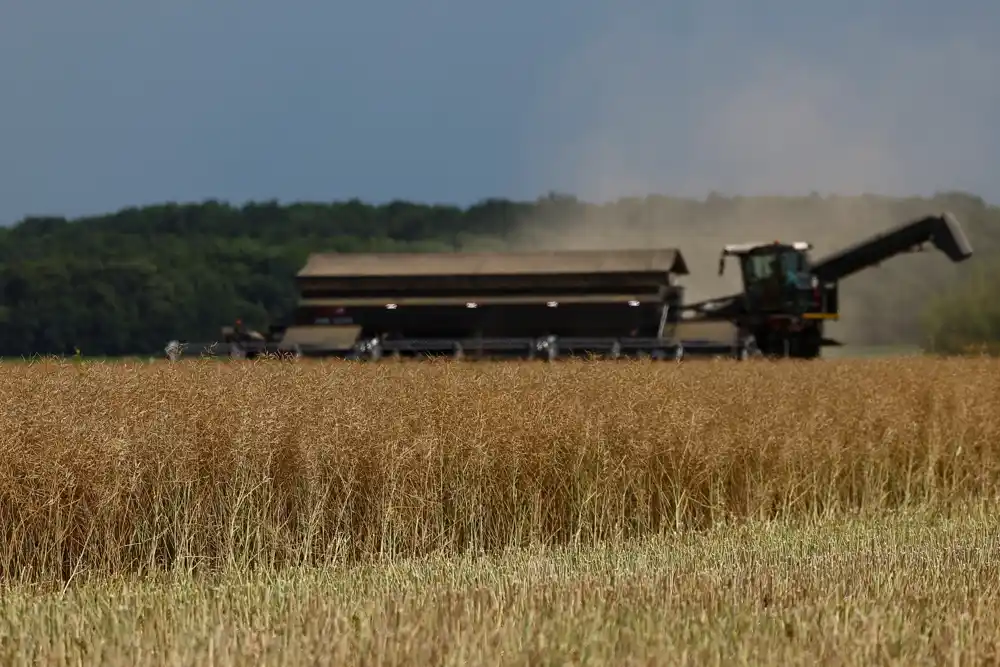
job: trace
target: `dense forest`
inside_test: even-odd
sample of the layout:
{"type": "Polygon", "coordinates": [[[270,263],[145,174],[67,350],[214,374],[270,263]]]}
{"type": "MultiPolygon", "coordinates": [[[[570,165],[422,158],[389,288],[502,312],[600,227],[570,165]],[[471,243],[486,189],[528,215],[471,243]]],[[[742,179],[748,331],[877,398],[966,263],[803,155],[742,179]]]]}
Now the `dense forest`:
{"type": "Polygon", "coordinates": [[[722,243],[776,239],[813,241],[818,256],[914,217],[949,209],[959,217],[977,252],[973,260],[956,266],[936,252],[902,256],[845,280],[842,286],[843,321],[830,332],[850,344],[915,343],[947,352],[977,341],[1000,340],[1000,303],[991,290],[1000,283],[1000,209],[971,194],[947,193],[930,198],[842,197],[729,197],[713,194],[703,200],[651,196],[595,205],[555,193],[531,202],[487,200],[468,207],[402,202],[374,205],[355,200],[329,203],[254,202],[239,206],[214,201],[147,206],[86,218],[30,217],[0,230],[0,355],[65,354],[79,350],[86,355],[161,354],[168,339],[216,340],[221,326],[239,318],[258,328],[285,319],[295,305],[294,275],[311,252],[478,250],[512,248],[602,248],[658,245],[681,248],[693,274],[685,278],[690,300],[728,292],[738,285],[736,276],[717,277],[716,262],[722,243]]]}

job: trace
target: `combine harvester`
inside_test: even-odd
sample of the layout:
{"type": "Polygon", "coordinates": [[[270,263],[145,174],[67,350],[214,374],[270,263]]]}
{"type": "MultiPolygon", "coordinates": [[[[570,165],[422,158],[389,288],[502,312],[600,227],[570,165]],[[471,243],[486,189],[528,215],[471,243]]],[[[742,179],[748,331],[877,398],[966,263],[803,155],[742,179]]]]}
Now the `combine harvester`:
{"type": "Polygon", "coordinates": [[[679,249],[527,252],[513,253],[318,254],[310,256],[296,278],[301,297],[291,323],[273,328],[265,335],[238,326],[223,329],[223,341],[210,344],[169,343],[167,357],[228,355],[233,358],[252,358],[265,354],[375,360],[383,358],[441,356],[476,359],[554,359],[573,357],[678,359],[703,356],[817,358],[823,345],[839,345],[822,334],[825,320],[838,320],[838,281],[901,253],[923,250],[929,242],[955,262],[967,260],[973,251],[956,219],[947,213],[903,224],[813,263],[808,242],[728,245],[722,249],[718,270],[722,276],[728,258],[736,258],[742,274],[743,293],[684,305],[682,287],[675,278],[690,273],[679,249]]]}

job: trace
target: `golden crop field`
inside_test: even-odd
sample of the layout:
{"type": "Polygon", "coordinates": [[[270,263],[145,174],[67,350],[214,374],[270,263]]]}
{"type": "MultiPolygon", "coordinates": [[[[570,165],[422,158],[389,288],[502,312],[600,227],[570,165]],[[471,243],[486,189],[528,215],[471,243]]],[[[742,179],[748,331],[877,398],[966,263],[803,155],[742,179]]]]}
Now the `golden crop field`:
{"type": "Polygon", "coordinates": [[[602,664],[995,664],[1000,658],[1000,502],[1000,360],[900,358],[801,362],[565,362],[554,364],[188,362],[148,364],[55,361],[3,365],[0,377],[0,578],[0,659],[6,664],[602,664]]]}

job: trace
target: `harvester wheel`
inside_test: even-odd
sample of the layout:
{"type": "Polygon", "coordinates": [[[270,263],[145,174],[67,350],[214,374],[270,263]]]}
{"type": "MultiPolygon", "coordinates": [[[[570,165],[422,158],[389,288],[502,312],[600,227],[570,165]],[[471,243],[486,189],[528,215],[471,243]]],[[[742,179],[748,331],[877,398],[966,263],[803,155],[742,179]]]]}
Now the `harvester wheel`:
{"type": "Polygon", "coordinates": [[[803,359],[811,359],[816,358],[820,355],[821,343],[821,338],[818,332],[810,330],[803,333],[791,340],[790,351],[789,357],[803,359]]]}

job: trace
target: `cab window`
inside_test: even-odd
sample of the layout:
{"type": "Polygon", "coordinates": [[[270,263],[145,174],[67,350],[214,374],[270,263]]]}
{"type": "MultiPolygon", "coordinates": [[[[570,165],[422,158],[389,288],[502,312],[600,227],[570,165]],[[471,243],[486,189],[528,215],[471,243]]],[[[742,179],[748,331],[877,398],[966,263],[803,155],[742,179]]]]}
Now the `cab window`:
{"type": "Polygon", "coordinates": [[[745,264],[746,275],[748,282],[754,283],[771,278],[774,274],[775,253],[769,253],[765,254],[757,254],[747,256],[745,264]]]}
{"type": "Polygon", "coordinates": [[[772,280],[776,275],[783,279],[787,278],[792,274],[796,274],[803,269],[803,258],[800,252],[789,249],[776,252],[772,252],[753,254],[747,256],[744,263],[746,275],[746,279],[749,284],[754,284],[764,281],[772,280]]]}

